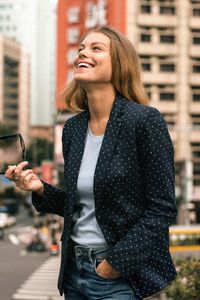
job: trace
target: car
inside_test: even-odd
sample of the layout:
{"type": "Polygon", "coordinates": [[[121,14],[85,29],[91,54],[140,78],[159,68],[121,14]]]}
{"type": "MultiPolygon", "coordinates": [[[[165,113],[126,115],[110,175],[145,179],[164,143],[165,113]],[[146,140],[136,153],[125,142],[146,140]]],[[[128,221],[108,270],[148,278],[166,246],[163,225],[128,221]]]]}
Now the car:
{"type": "Polygon", "coordinates": [[[7,198],[8,199],[4,199],[4,206],[5,206],[7,211],[6,212],[11,215],[15,215],[17,214],[19,210],[19,206],[16,200],[17,199],[13,199],[7,198]]]}
{"type": "Polygon", "coordinates": [[[13,226],[16,222],[16,218],[14,216],[10,216],[10,215],[6,213],[0,212],[0,228],[4,229],[5,228],[11,226],[13,226]]]}
{"type": "Polygon", "coordinates": [[[8,221],[8,217],[7,213],[2,213],[1,211],[0,216],[0,228],[3,228],[7,227],[8,221]]]}

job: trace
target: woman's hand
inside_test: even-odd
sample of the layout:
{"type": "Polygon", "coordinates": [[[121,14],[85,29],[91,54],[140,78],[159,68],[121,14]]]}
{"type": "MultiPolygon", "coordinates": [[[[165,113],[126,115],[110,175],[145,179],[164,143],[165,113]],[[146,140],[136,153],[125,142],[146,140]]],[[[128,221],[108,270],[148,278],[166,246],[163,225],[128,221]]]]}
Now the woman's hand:
{"type": "Polygon", "coordinates": [[[115,279],[120,277],[120,274],[110,265],[106,259],[104,259],[97,267],[96,272],[101,276],[108,279],[115,279]]]}
{"type": "Polygon", "coordinates": [[[16,166],[17,165],[11,166],[9,166],[5,174],[5,177],[14,182],[16,186],[25,191],[30,191],[38,193],[40,195],[44,194],[43,193],[44,187],[42,182],[39,178],[33,171],[32,169],[28,169],[24,170],[23,168],[27,166],[29,162],[25,161],[20,163],[16,166]]]}

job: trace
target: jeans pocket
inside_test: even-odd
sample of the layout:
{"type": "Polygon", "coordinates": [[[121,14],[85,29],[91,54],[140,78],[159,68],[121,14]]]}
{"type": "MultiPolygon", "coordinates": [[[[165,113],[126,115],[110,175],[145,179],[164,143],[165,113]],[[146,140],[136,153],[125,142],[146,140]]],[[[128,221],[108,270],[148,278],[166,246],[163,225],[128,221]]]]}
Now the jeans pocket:
{"type": "Polygon", "coordinates": [[[97,268],[99,264],[103,261],[104,258],[95,258],[93,262],[94,271],[96,276],[101,279],[107,281],[115,281],[119,279],[121,277],[113,278],[107,277],[103,277],[102,275],[97,272],[97,268]]]}

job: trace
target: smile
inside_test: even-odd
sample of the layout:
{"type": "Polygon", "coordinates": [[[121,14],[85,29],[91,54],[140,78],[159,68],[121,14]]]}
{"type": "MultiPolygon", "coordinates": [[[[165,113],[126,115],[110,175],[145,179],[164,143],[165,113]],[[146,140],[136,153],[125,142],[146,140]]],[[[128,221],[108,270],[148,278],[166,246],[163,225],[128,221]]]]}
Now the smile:
{"type": "Polygon", "coordinates": [[[84,63],[82,62],[77,64],[78,68],[93,68],[94,66],[88,63],[84,63]]]}

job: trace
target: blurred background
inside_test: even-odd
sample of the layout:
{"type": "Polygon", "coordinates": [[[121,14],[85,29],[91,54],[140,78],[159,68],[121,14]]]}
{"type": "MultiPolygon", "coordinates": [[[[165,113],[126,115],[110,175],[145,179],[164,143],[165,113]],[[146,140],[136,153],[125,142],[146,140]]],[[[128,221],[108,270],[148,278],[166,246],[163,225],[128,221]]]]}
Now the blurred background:
{"type": "MultiPolygon", "coordinates": [[[[171,252],[177,257],[199,257],[200,249],[200,0],[25,0],[0,0],[0,136],[19,133],[23,136],[27,151],[27,159],[38,174],[46,181],[63,188],[63,164],[61,138],[63,124],[71,115],[61,97],[63,88],[73,77],[72,63],[77,51],[79,38],[87,31],[99,25],[110,25],[122,32],[132,41],[140,57],[143,83],[150,100],[150,105],[158,108],[166,119],[175,150],[176,196],[178,211],[177,223],[170,229],[171,252]]],[[[60,299],[55,287],[51,292],[41,289],[37,294],[33,284],[31,288],[23,287],[23,281],[29,280],[34,282],[32,273],[39,268],[39,275],[43,274],[50,281],[55,282],[59,263],[59,239],[63,221],[56,217],[37,214],[32,206],[29,194],[18,190],[13,184],[0,175],[0,295],[0,300],[23,299],[60,299]]],[[[200,298],[185,298],[182,290],[175,299],[171,293],[169,299],[190,300],[200,298]]],[[[3,163],[7,148],[0,148],[0,167],[3,163]]],[[[159,295],[160,299],[167,296],[159,295]]],[[[40,286],[45,286],[45,282],[40,286]]]]}

